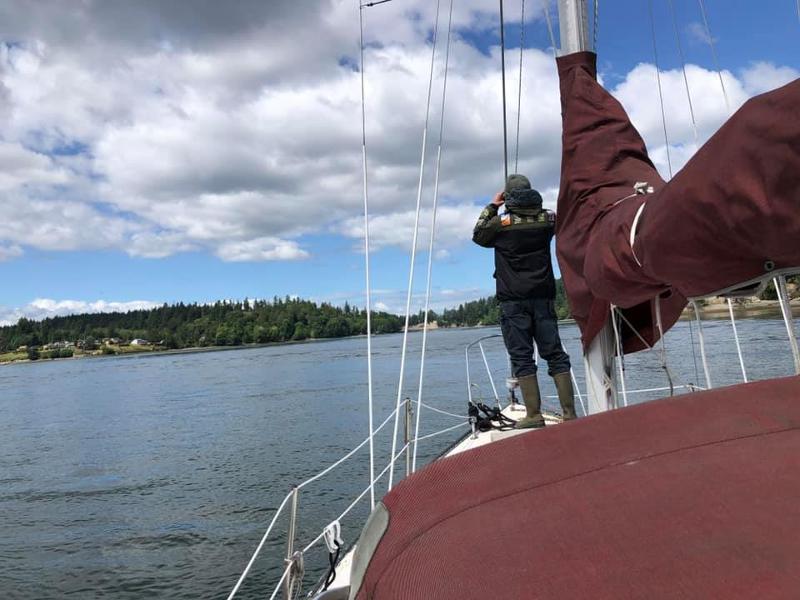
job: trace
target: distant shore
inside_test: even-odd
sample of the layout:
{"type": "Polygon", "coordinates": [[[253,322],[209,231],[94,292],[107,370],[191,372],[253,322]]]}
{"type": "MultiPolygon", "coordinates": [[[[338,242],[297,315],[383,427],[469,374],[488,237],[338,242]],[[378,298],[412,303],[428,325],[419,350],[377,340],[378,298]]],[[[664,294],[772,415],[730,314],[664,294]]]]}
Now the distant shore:
{"type": "MultiPolygon", "coordinates": [[[[25,363],[45,363],[59,361],[98,358],[119,358],[190,354],[239,350],[322,342],[367,337],[364,334],[334,338],[313,338],[302,340],[261,343],[243,344],[232,346],[210,346],[169,349],[157,346],[144,347],[136,350],[116,351],[112,353],[105,353],[101,350],[77,354],[73,357],[55,358],[42,358],[35,360],[20,357],[9,360],[0,360],[0,366],[25,363]]],[[[760,300],[739,304],[734,302],[733,308],[735,317],[748,319],[771,318],[781,318],[780,303],[776,300],[760,300]]],[[[726,301],[715,301],[699,307],[701,319],[720,320],[729,318],[729,309],[726,301]]],[[[442,327],[433,322],[428,329],[475,329],[499,326],[495,325],[460,326],[442,327]]],[[[790,304],[793,316],[800,317],[800,299],[793,299],[790,304]]],[[[695,319],[694,310],[689,305],[682,313],[680,320],[695,319]]],[[[566,325],[576,323],[573,319],[559,320],[559,324],[566,325]]],[[[409,327],[410,332],[422,332],[422,325],[409,327]]],[[[8,352],[0,356],[19,355],[23,353],[8,352]]]]}
{"type": "MultiPolygon", "coordinates": [[[[768,318],[773,317],[782,318],[780,303],[776,300],[758,300],[740,304],[734,301],[733,310],[735,318],[768,318]]],[[[730,313],[727,301],[713,301],[699,307],[701,319],[717,320],[730,318],[730,313]]],[[[792,316],[800,316],[800,299],[794,299],[790,301],[792,316]]],[[[683,312],[681,318],[683,320],[695,318],[694,312],[690,304],[683,312]]]]}

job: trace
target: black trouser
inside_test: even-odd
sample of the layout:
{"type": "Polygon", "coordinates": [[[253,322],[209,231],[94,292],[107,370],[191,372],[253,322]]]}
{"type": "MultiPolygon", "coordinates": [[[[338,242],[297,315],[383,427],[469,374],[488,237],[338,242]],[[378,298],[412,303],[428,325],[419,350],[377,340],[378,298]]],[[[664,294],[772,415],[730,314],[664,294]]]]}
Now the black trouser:
{"type": "Polygon", "coordinates": [[[558,331],[557,319],[553,300],[546,298],[535,298],[527,300],[512,300],[500,302],[501,314],[501,328],[505,344],[511,360],[513,377],[520,377],[537,373],[537,366],[533,358],[534,350],[533,341],[538,346],[539,354],[548,364],[548,372],[551,376],[571,370],[569,357],[563,349],[558,331]]]}

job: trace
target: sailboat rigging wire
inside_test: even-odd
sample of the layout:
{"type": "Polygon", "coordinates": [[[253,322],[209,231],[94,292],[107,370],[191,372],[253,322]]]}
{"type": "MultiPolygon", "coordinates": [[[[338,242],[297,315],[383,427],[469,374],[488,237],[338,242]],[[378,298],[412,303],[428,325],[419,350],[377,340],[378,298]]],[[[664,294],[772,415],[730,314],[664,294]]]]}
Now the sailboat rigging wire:
{"type": "Polygon", "coordinates": [[[428,125],[429,121],[437,39],[440,10],[440,0],[437,0],[435,21],[433,35],[431,55],[430,73],[428,85],[425,119],[422,138],[418,188],[416,201],[415,218],[412,246],[410,257],[409,277],[407,293],[399,380],[396,401],[396,409],[394,427],[392,439],[391,466],[389,474],[388,491],[392,489],[394,481],[394,460],[396,449],[400,415],[399,410],[402,398],[410,321],[411,304],[419,227],[421,202],[424,174],[428,125]]]}
{"type": "Polygon", "coordinates": [[[727,302],[737,350],[740,365],[742,372],[744,382],[747,383],[748,379],[747,375],[740,342],[737,329],[732,300],[728,297],[727,302]]]}
{"type": "Polygon", "coordinates": [[[710,47],[714,63],[719,79],[726,106],[726,107],[730,114],[730,105],[721,70],[718,59],[714,42],[711,32],[704,3],[704,0],[698,0],[699,5],[708,42],[710,47]]]}
{"type": "Polygon", "coordinates": [[[692,319],[689,319],[688,322],[689,326],[690,340],[694,368],[695,384],[699,381],[699,374],[696,356],[693,330],[692,319]]]}
{"type": "Polygon", "coordinates": [[[696,145],[699,144],[699,138],[697,130],[697,126],[695,116],[686,70],[686,66],[680,38],[676,15],[674,8],[673,0],[668,0],[668,4],[670,9],[675,37],[676,45],[681,63],[683,76],[692,123],[693,131],[696,145]]]}
{"type": "Polygon", "coordinates": [[[648,0],[648,4],[651,28],[654,58],[657,83],[661,113],[666,153],[669,174],[670,180],[673,175],[670,153],[670,146],[666,122],[663,94],[661,82],[657,46],[655,24],[653,13],[653,9],[652,0],[648,0]]]}
{"type": "Polygon", "coordinates": [[[661,344],[661,359],[662,367],[667,377],[670,390],[670,396],[674,396],[674,386],[673,379],[667,364],[667,354],[664,331],[662,321],[660,295],[655,296],[655,306],[657,326],[659,332],[659,336],[661,344]]]}
{"type": "Polygon", "coordinates": [[[549,0],[542,0],[543,8],[549,36],[554,57],[556,57],[558,48],[556,42],[551,18],[549,10],[549,0]]]}
{"type": "Polygon", "coordinates": [[[786,285],[786,280],[784,275],[779,275],[774,279],[774,283],[778,298],[783,318],[787,331],[792,351],[796,373],[800,376],[800,349],[798,345],[797,337],[795,333],[790,301],[786,285]]]}
{"type": "Polygon", "coordinates": [[[621,342],[619,328],[616,316],[617,308],[612,305],[611,308],[611,315],[612,327],[614,331],[617,359],[618,370],[622,389],[623,405],[628,406],[626,385],[623,346],[621,342]]]}
{"type": "MultiPolygon", "coordinates": [[[[450,0],[443,81],[442,97],[441,101],[439,135],[437,153],[430,235],[428,253],[426,291],[424,308],[423,329],[416,418],[414,438],[419,434],[425,361],[427,345],[428,324],[432,279],[432,266],[435,236],[439,185],[443,139],[445,109],[452,23],[453,7],[454,0],[450,0]]],[[[417,448],[415,443],[412,460],[412,472],[416,470],[417,448]]]]}
{"type": "Polygon", "coordinates": [[[514,172],[518,173],[520,138],[521,105],[523,76],[523,61],[525,33],[525,0],[522,0],[521,4],[520,33],[520,47],[519,70],[518,95],[516,133],[515,156],[515,163],[514,172]]]}
{"type": "Polygon", "coordinates": [[[504,20],[503,7],[503,0],[499,0],[500,8],[500,27],[501,57],[502,102],[503,116],[503,146],[504,168],[504,186],[508,176],[508,152],[507,129],[506,91],[505,62],[504,20]]]}
{"type": "MultiPolygon", "coordinates": [[[[374,480],[375,461],[374,456],[374,419],[373,396],[372,350],[371,304],[370,249],[369,224],[369,208],[367,162],[366,123],[365,96],[364,44],[363,37],[364,28],[363,23],[363,8],[359,6],[360,50],[361,105],[362,121],[362,165],[363,187],[364,222],[365,265],[366,324],[368,399],[369,453],[369,464],[370,482],[374,480]]],[[[375,502],[374,486],[370,492],[370,507],[374,510],[375,502]]]]}
{"type": "Polygon", "coordinates": [[[701,356],[706,382],[706,389],[710,389],[713,387],[711,381],[709,366],[708,365],[701,319],[699,308],[695,300],[691,298],[690,302],[694,310],[698,326],[698,335],[700,346],[701,356]]]}
{"type": "Polygon", "coordinates": [[[572,379],[575,392],[577,396],[583,412],[584,416],[588,415],[586,407],[584,403],[583,397],[580,391],[580,387],[579,385],[573,369],[571,367],[570,374],[572,379]]]}

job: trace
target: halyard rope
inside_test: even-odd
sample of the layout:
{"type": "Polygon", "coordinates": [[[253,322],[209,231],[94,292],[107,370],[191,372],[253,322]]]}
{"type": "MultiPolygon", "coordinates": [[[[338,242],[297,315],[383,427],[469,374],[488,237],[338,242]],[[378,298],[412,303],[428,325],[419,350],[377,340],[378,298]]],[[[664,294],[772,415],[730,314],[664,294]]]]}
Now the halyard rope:
{"type": "MultiPolygon", "coordinates": [[[[419,433],[425,364],[427,344],[428,326],[432,279],[432,267],[435,237],[442,149],[444,126],[444,120],[451,35],[453,7],[454,0],[450,0],[446,47],[440,115],[440,121],[432,211],[430,229],[430,236],[428,252],[426,290],[424,309],[424,315],[417,405],[417,412],[415,420],[415,438],[419,433]]],[[[412,472],[416,470],[417,448],[415,444],[412,459],[412,472]]]]}
{"type": "Polygon", "coordinates": [[[436,14],[433,35],[431,54],[430,72],[427,95],[425,119],[422,138],[418,188],[415,215],[415,220],[411,253],[403,335],[399,381],[396,399],[396,409],[393,436],[388,486],[388,490],[392,489],[394,481],[394,457],[396,453],[398,431],[400,418],[399,409],[402,400],[407,350],[414,276],[420,216],[420,211],[424,174],[428,125],[429,121],[436,49],[440,8],[440,0],[437,0],[436,14]]]}
{"type": "MultiPolygon", "coordinates": [[[[365,264],[366,309],[366,317],[368,400],[369,452],[369,471],[370,481],[374,480],[374,433],[373,429],[374,421],[373,396],[372,363],[371,318],[371,290],[370,267],[369,216],[368,181],[367,176],[367,157],[364,72],[363,8],[359,5],[360,47],[361,101],[362,123],[362,163],[363,185],[364,222],[365,264]]],[[[373,509],[375,505],[374,486],[370,491],[370,505],[373,509]]]]}

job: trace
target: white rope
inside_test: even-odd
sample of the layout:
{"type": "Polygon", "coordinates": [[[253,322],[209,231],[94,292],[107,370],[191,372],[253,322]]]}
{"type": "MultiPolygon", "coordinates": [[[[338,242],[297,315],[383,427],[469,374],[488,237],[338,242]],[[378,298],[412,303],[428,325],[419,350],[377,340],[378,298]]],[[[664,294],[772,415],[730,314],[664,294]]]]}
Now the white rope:
{"type": "MultiPolygon", "coordinates": [[[[294,491],[288,493],[274,515],[266,531],[262,537],[256,549],[244,570],[229,595],[227,600],[232,600],[238,591],[241,585],[247,576],[261,550],[263,547],[277,520],[277,519],[294,493],[294,491]]],[[[281,586],[279,582],[278,587],[281,586]]]]}
{"type": "Polygon", "coordinates": [[[583,412],[584,416],[588,415],[588,414],[583,398],[582,394],[581,394],[577,379],[572,368],[570,370],[571,377],[573,382],[574,390],[577,396],[583,412]]]}
{"type": "Polygon", "coordinates": [[[415,444],[420,441],[441,435],[465,426],[469,426],[469,423],[460,423],[458,424],[447,428],[433,433],[418,437],[413,440],[415,444]]]}
{"type": "Polygon", "coordinates": [[[698,326],[698,337],[700,345],[701,357],[703,367],[707,385],[706,389],[712,389],[712,385],[705,347],[703,331],[699,308],[695,300],[691,299],[690,302],[694,310],[698,326]]]}
{"type": "MultiPolygon", "coordinates": [[[[671,390],[669,386],[662,386],[664,387],[647,388],[627,390],[629,395],[667,391],[671,390]]],[[[691,384],[679,384],[674,386],[674,389],[700,390],[704,390],[705,388],[691,384]]],[[[558,395],[547,395],[542,397],[548,399],[557,399],[558,395]]]]}
{"type": "Polygon", "coordinates": [[[734,313],[732,300],[728,297],[727,301],[729,312],[735,340],[738,356],[744,382],[747,383],[748,379],[739,338],[734,313]]]}
{"type": "Polygon", "coordinates": [[[274,600],[281,588],[287,576],[290,572],[293,566],[294,566],[292,562],[290,562],[285,569],[281,577],[276,585],[274,590],[270,597],[270,600],[274,600]]]}
{"type": "Polygon", "coordinates": [[[676,43],[681,63],[683,76],[692,123],[693,131],[696,145],[699,144],[699,139],[693,106],[686,70],[685,62],[675,13],[674,8],[673,0],[668,0],[673,23],[676,43]]]}
{"type": "MultiPolygon", "coordinates": [[[[492,375],[491,371],[489,367],[488,362],[482,343],[478,344],[481,354],[482,358],[487,374],[492,390],[494,398],[499,407],[500,402],[499,397],[492,375]]],[[[538,354],[537,359],[538,361],[538,354]]]]}
{"type": "Polygon", "coordinates": [[[774,279],[774,283],[778,297],[783,317],[790,343],[794,360],[796,373],[800,375],[800,351],[794,329],[794,325],[788,293],[786,286],[785,276],[781,275],[774,279]]]}
{"type": "MultiPolygon", "coordinates": [[[[430,111],[433,79],[440,7],[440,0],[437,0],[437,6],[432,45],[430,73],[427,96],[425,121],[422,138],[418,188],[415,215],[415,220],[411,253],[406,303],[405,319],[401,355],[400,373],[396,401],[396,410],[393,435],[391,456],[395,457],[399,424],[399,409],[402,399],[410,320],[411,306],[418,236],[426,150],[427,135],[430,111]]],[[[392,460],[389,475],[388,490],[392,489],[394,481],[394,460],[392,460]]]]}
{"type": "Polygon", "coordinates": [[[655,26],[653,13],[652,0],[648,0],[648,4],[651,27],[651,32],[653,45],[653,49],[659,99],[662,121],[669,175],[671,180],[673,174],[670,152],[670,146],[666,122],[663,94],[661,82],[657,47],[655,26]]]}
{"type": "Polygon", "coordinates": [[[597,53],[598,42],[599,22],[599,0],[594,0],[594,13],[593,36],[593,52],[597,53]]]}
{"type": "MultiPolygon", "coordinates": [[[[316,475],[306,480],[297,486],[297,490],[303,489],[308,485],[319,479],[327,474],[347,460],[372,440],[373,436],[385,427],[394,415],[394,411],[373,431],[373,435],[367,438],[354,448],[338,460],[316,475]]],[[[276,512],[253,555],[229,596],[228,600],[232,599],[245,579],[273,528],[278,517],[284,509],[286,504],[295,491],[292,491],[286,496],[276,512]]],[[[375,478],[370,479],[370,485],[367,489],[374,489],[375,478]]]]}
{"type": "Polygon", "coordinates": [[[470,418],[466,416],[461,414],[452,413],[438,408],[423,402],[418,405],[425,408],[426,408],[434,412],[444,415],[460,419],[467,420],[470,418]]]}
{"type": "MultiPolygon", "coordinates": [[[[340,521],[346,517],[352,510],[366,495],[369,491],[386,473],[391,466],[387,464],[381,472],[377,476],[375,480],[359,494],[356,498],[334,521],[340,521]]],[[[303,549],[303,553],[307,553],[312,548],[325,538],[325,532],[324,530],[303,549]]],[[[399,453],[402,454],[402,449],[399,453]]]]}
{"type": "MultiPolygon", "coordinates": [[[[430,233],[428,253],[426,291],[424,307],[424,315],[422,345],[421,354],[415,432],[415,437],[418,433],[420,425],[420,407],[422,398],[427,342],[429,313],[432,281],[432,271],[438,202],[439,186],[444,125],[445,105],[446,97],[452,22],[453,6],[453,0],[450,0],[443,85],[440,114],[440,123],[437,153],[430,233]]],[[[412,460],[412,472],[416,470],[417,449],[415,445],[412,460]]]]}
{"type": "MultiPolygon", "coordinates": [[[[354,455],[359,450],[365,446],[371,439],[367,438],[345,455],[322,471],[301,483],[297,487],[301,489],[316,481],[330,472],[354,455]]],[[[397,408],[374,430],[373,434],[377,434],[395,415],[397,408]]]]}
{"type": "MultiPolygon", "coordinates": [[[[365,262],[366,312],[366,321],[368,404],[369,447],[369,472],[370,482],[374,479],[375,462],[374,457],[373,429],[374,421],[373,396],[371,320],[371,289],[370,266],[369,215],[369,208],[367,166],[366,128],[364,56],[363,28],[363,9],[360,4],[361,0],[357,0],[359,4],[360,48],[361,98],[362,120],[362,164],[363,186],[365,262]]],[[[373,509],[375,505],[374,486],[370,492],[370,505],[373,509]]]]}
{"type": "Polygon", "coordinates": [[[612,304],[611,309],[612,327],[614,331],[615,341],[617,353],[617,363],[621,386],[622,389],[623,405],[628,406],[626,383],[625,375],[623,347],[621,342],[617,319],[616,318],[617,308],[612,304]]]}
{"type": "Polygon", "coordinates": [[[653,346],[648,343],[630,322],[621,311],[617,314],[623,322],[628,325],[631,330],[637,337],[645,346],[649,350],[653,350],[653,346]]]}
{"type": "Polygon", "coordinates": [[[707,17],[704,0],[698,0],[699,5],[705,29],[706,34],[711,51],[714,63],[719,79],[721,87],[727,110],[730,114],[730,103],[725,86],[714,43],[707,17]]]}

